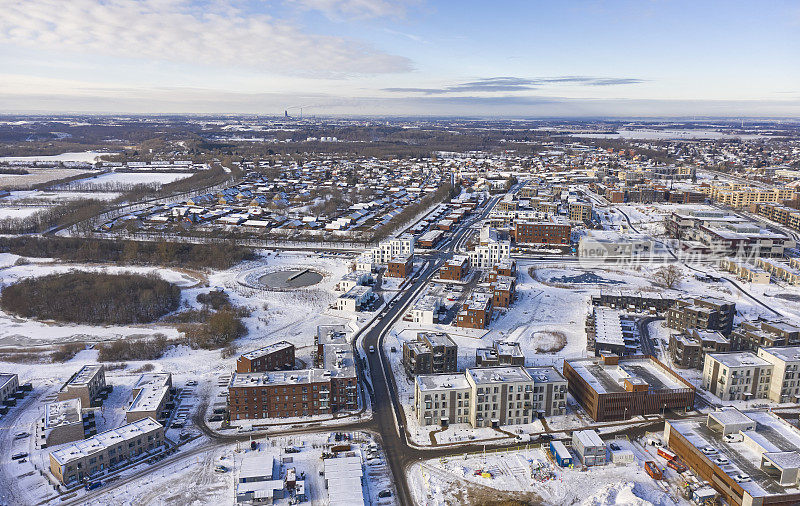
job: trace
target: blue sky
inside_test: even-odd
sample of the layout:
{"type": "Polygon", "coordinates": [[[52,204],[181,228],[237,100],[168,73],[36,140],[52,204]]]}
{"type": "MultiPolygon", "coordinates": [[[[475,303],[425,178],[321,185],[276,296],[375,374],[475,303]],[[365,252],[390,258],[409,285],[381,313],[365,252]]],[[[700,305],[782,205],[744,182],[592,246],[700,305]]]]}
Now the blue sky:
{"type": "Polygon", "coordinates": [[[0,111],[257,113],[279,114],[288,107],[304,106],[309,114],[342,115],[561,116],[800,116],[800,1],[579,1],[279,0],[0,0],[0,111]]]}

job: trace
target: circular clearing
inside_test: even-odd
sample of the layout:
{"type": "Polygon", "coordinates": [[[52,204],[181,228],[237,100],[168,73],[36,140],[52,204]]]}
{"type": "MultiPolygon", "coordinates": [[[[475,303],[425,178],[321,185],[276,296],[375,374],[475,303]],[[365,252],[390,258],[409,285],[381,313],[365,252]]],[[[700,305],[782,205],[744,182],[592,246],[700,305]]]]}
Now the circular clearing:
{"type": "Polygon", "coordinates": [[[273,272],[262,275],[258,280],[258,282],[268,288],[277,289],[290,289],[307,287],[314,285],[322,281],[323,275],[311,269],[292,269],[273,272]]]}

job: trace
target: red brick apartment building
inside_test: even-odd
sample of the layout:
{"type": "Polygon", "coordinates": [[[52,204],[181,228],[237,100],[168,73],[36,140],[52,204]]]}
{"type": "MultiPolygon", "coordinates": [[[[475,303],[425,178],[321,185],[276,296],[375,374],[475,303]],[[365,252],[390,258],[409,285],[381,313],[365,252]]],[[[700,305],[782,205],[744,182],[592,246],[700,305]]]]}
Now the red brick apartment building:
{"type": "Polygon", "coordinates": [[[522,221],[516,223],[513,231],[514,239],[517,244],[545,244],[570,245],[571,225],[564,223],[559,223],[551,221],[544,222],[522,221]]]}
{"type": "Polygon", "coordinates": [[[497,307],[508,308],[515,299],[515,293],[516,279],[512,277],[502,276],[498,276],[497,280],[496,280],[490,284],[493,293],[492,302],[492,307],[497,307]]]}
{"type": "Polygon", "coordinates": [[[411,273],[413,269],[413,255],[402,256],[394,257],[388,262],[386,274],[387,277],[402,278],[408,277],[411,273]]]}
{"type": "Polygon", "coordinates": [[[515,260],[509,259],[504,259],[497,263],[496,263],[486,275],[486,280],[490,282],[494,282],[500,277],[509,277],[516,278],[516,264],[515,260]]]}
{"type": "Polygon", "coordinates": [[[254,373],[234,373],[228,387],[228,411],[231,421],[252,419],[298,417],[335,413],[339,411],[358,409],[356,370],[351,346],[343,326],[320,326],[316,340],[318,348],[314,363],[320,366],[311,369],[254,373]]]}
{"type": "Polygon", "coordinates": [[[290,369],[294,368],[295,360],[295,346],[288,342],[283,341],[243,354],[237,359],[236,370],[237,373],[251,373],[290,369]]]}
{"type": "Polygon", "coordinates": [[[622,420],[636,416],[662,413],[665,409],[675,409],[684,410],[694,407],[695,388],[686,380],[678,375],[655,358],[650,356],[629,356],[621,358],[613,354],[604,354],[599,358],[564,360],[563,375],[567,379],[569,391],[595,421],[600,422],[622,420]]]}
{"type": "Polygon", "coordinates": [[[463,279],[466,275],[469,269],[469,257],[466,255],[455,255],[442,266],[439,271],[439,278],[443,280],[459,281],[463,279]]]}
{"type": "Polygon", "coordinates": [[[485,329],[488,325],[491,319],[492,313],[492,294],[484,293],[472,293],[469,299],[464,302],[462,308],[456,316],[455,326],[465,328],[472,328],[485,329]]]}

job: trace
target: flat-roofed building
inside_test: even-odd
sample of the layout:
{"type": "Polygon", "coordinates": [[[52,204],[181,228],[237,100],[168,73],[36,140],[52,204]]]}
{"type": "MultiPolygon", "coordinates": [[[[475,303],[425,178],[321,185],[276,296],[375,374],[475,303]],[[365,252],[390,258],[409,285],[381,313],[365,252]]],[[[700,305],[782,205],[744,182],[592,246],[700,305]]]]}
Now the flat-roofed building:
{"type": "Polygon", "coordinates": [[[458,347],[449,335],[443,332],[419,332],[415,341],[408,341],[403,343],[403,361],[407,374],[411,375],[455,372],[457,368],[458,347]]]}
{"type": "Polygon", "coordinates": [[[525,364],[525,357],[518,342],[512,342],[494,341],[491,348],[476,348],[476,367],[522,366],[525,364]]]}
{"type": "Polygon", "coordinates": [[[717,353],[706,353],[702,377],[702,387],[724,401],[759,399],[767,399],[774,365],[748,350],[743,352],[717,353]]]}
{"type": "Polygon", "coordinates": [[[81,404],[84,409],[91,407],[93,401],[106,386],[104,370],[103,365],[97,364],[91,364],[84,366],[65,383],[57,394],[57,400],[64,400],[76,398],[81,399],[81,404]]]}
{"type": "Polygon", "coordinates": [[[492,291],[492,307],[503,308],[508,308],[514,301],[516,293],[516,277],[501,276],[497,276],[495,281],[490,282],[490,288],[492,291]]]}
{"type": "Polygon", "coordinates": [[[564,377],[568,380],[569,391],[595,421],[601,422],[626,419],[636,416],[662,413],[666,409],[686,410],[694,406],[695,389],[690,383],[653,357],[642,356],[619,357],[612,354],[605,354],[599,358],[590,358],[564,361],[564,377]]]}
{"type": "Polygon", "coordinates": [[[491,320],[492,312],[492,305],[493,293],[472,292],[470,296],[462,305],[461,310],[457,313],[455,323],[456,327],[469,328],[485,329],[491,320]]]}
{"type": "Polygon", "coordinates": [[[530,244],[565,245],[569,245],[571,236],[571,227],[567,221],[561,217],[553,216],[547,221],[517,221],[513,230],[515,243],[519,245],[530,244]]]}
{"type": "Polygon", "coordinates": [[[572,432],[572,446],[578,455],[581,462],[588,467],[602,465],[606,465],[606,448],[604,443],[597,432],[588,428],[587,430],[577,430],[572,432]]]}
{"type": "Polygon", "coordinates": [[[324,459],[324,469],[325,487],[328,497],[327,505],[332,506],[361,506],[365,505],[364,496],[364,489],[365,483],[363,465],[360,454],[356,454],[324,459]]]}
{"type": "Polygon", "coordinates": [[[131,403],[126,411],[126,422],[131,423],[142,419],[151,418],[158,421],[162,420],[167,409],[167,405],[172,399],[171,390],[172,384],[171,373],[148,373],[142,374],[132,389],[131,403]]]}
{"type": "Polygon", "coordinates": [[[666,327],[684,331],[694,328],[701,330],[710,330],[722,332],[726,336],[731,333],[736,309],[735,303],[712,297],[696,297],[691,299],[677,300],[674,305],[667,310],[666,319],[666,327]]]}
{"type": "Polygon", "coordinates": [[[77,485],[86,480],[101,476],[104,472],[149,454],[156,453],[165,445],[164,426],[149,417],[96,435],[84,440],[73,443],[50,453],[50,471],[59,482],[66,485],[77,485]]]}
{"type": "Polygon", "coordinates": [[[587,351],[593,351],[595,356],[599,356],[603,353],[611,353],[622,356],[638,353],[637,336],[633,322],[620,311],[603,307],[593,307],[586,319],[587,351]]]}
{"type": "Polygon", "coordinates": [[[339,296],[336,301],[336,309],[356,312],[362,310],[369,303],[374,300],[375,295],[371,288],[367,286],[355,286],[347,292],[339,296]]]}
{"type": "Polygon", "coordinates": [[[800,327],[788,321],[781,319],[744,321],[731,333],[731,347],[735,350],[748,350],[755,351],[762,347],[791,346],[800,344],[800,327]]]}
{"type": "Polygon", "coordinates": [[[470,423],[474,427],[494,427],[502,425],[527,424],[533,420],[533,415],[531,399],[533,393],[534,381],[524,367],[512,367],[466,369],[466,377],[474,391],[471,401],[470,423]]]}
{"type": "Polygon", "coordinates": [[[19,384],[18,375],[14,373],[0,373],[0,404],[5,403],[10,397],[16,393],[19,388],[19,384]]]}
{"type": "Polygon", "coordinates": [[[601,289],[599,295],[592,296],[591,303],[595,306],[604,306],[622,310],[640,312],[658,312],[665,311],[675,303],[675,299],[666,297],[658,293],[643,293],[624,290],[611,290],[601,289]]]}
{"type": "Polygon", "coordinates": [[[770,274],[767,270],[747,262],[731,258],[723,259],[720,264],[721,268],[733,273],[739,277],[739,278],[754,284],[769,284],[771,280],[770,274]]]}
{"type": "Polygon", "coordinates": [[[36,427],[37,445],[42,448],[59,445],[74,441],[82,440],[86,434],[80,400],[76,398],[67,400],[54,402],[45,404],[43,416],[39,420],[36,427]]]}
{"type": "Polygon", "coordinates": [[[469,270],[469,257],[466,255],[454,255],[451,259],[447,260],[439,270],[439,278],[443,280],[458,281],[462,280],[467,274],[469,270]]]}
{"type": "Polygon", "coordinates": [[[568,385],[567,380],[553,366],[543,366],[539,367],[529,367],[525,369],[534,381],[534,387],[531,399],[534,416],[541,416],[562,415],[566,413],[566,408],[568,385]]]}
{"type": "Polygon", "coordinates": [[[234,373],[228,386],[228,410],[231,421],[270,418],[304,417],[358,409],[356,368],[352,349],[343,325],[318,327],[316,355],[314,359],[315,368],[289,371],[273,371],[261,373],[234,373]]]}
{"type": "Polygon", "coordinates": [[[464,373],[447,373],[449,374],[426,375],[418,375],[415,379],[414,412],[420,426],[441,424],[445,426],[452,423],[470,423],[472,388],[464,373]]]}
{"type": "Polygon", "coordinates": [[[669,449],[677,455],[702,480],[708,482],[727,504],[756,506],[800,504],[800,432],[793,426],[773,413],[757,411],[741,412],[731,407],[709,413],[705,420],[665,420],[664,440],[669,449]],[[739,437],[725,437],[733,434],[739,437]]]}
{"type": "Polygon", "coordinates": [[[386,277],[403,278],[410,276],[413,270],[413,255],[406,255],[404,256],[396,256],[390,259],[387,264],[386,277]]]}
{"type": "Polygon", "coordinates": [[[416,301],[413,306],[405,316],[404,320],[416,323],[429,324],[429,325],[438,323],[439,313],[442,306],[441,298],[433,295],[425,295],[416,301]]]}
{"type": "Polygon", "coordinates": [[[773,368],[767,397],[774,402],[783,403],[800,401],[800,346],[761,348],[757,352],[758,357],[772,364],[773,368]]]}
{"type": "Polygon", "coordinates": [[[703,331],[695,329],[691,329],[685,334],[671,334],[668,349],[674,365],[681,368],[689,368],[702,369],[704,365],[705,355],[707,353],[729,352],[731,348],[730,340],[724,337],[720,332],[712,331],[703,331]]]}
{"type": "Polygon", "coordinates": [[[409,234],[404,234],[398,237],[384,240],[376,247],[371,250],[373,263],[380,264],[387,264],[392,258],[400,256],[413,256],[415,240],[413,236],[409,234]]]}
{"type": "Polygon", "coordinates": [[[264,347],[243,354],[237,359],[236,372],[243,373],[263,372],[268,371],[293,369],[295,362],[295,345],[286,341],[280,341],[264,347]]]}
{"type": "Polygon", "coordinates": [[[430,249],[435,247],[439,242],[444,235],[441,230],[432,230],[423,234],[417,241],[420,248],[426,249],[430,249]]]}

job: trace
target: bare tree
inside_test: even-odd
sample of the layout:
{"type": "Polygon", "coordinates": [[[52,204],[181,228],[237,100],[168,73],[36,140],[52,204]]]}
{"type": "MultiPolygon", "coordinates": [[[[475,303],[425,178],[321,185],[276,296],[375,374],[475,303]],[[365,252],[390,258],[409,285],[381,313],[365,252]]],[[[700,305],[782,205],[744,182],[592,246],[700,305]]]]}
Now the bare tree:
{"type": "Polygon", "coordinates": [[[683,275],[682,270],[677,265],[672,264],[660,267],[654,274],[653,277],[656,283],[660,286],[670,289],[672,288],[682,279],[683,275]]]}

